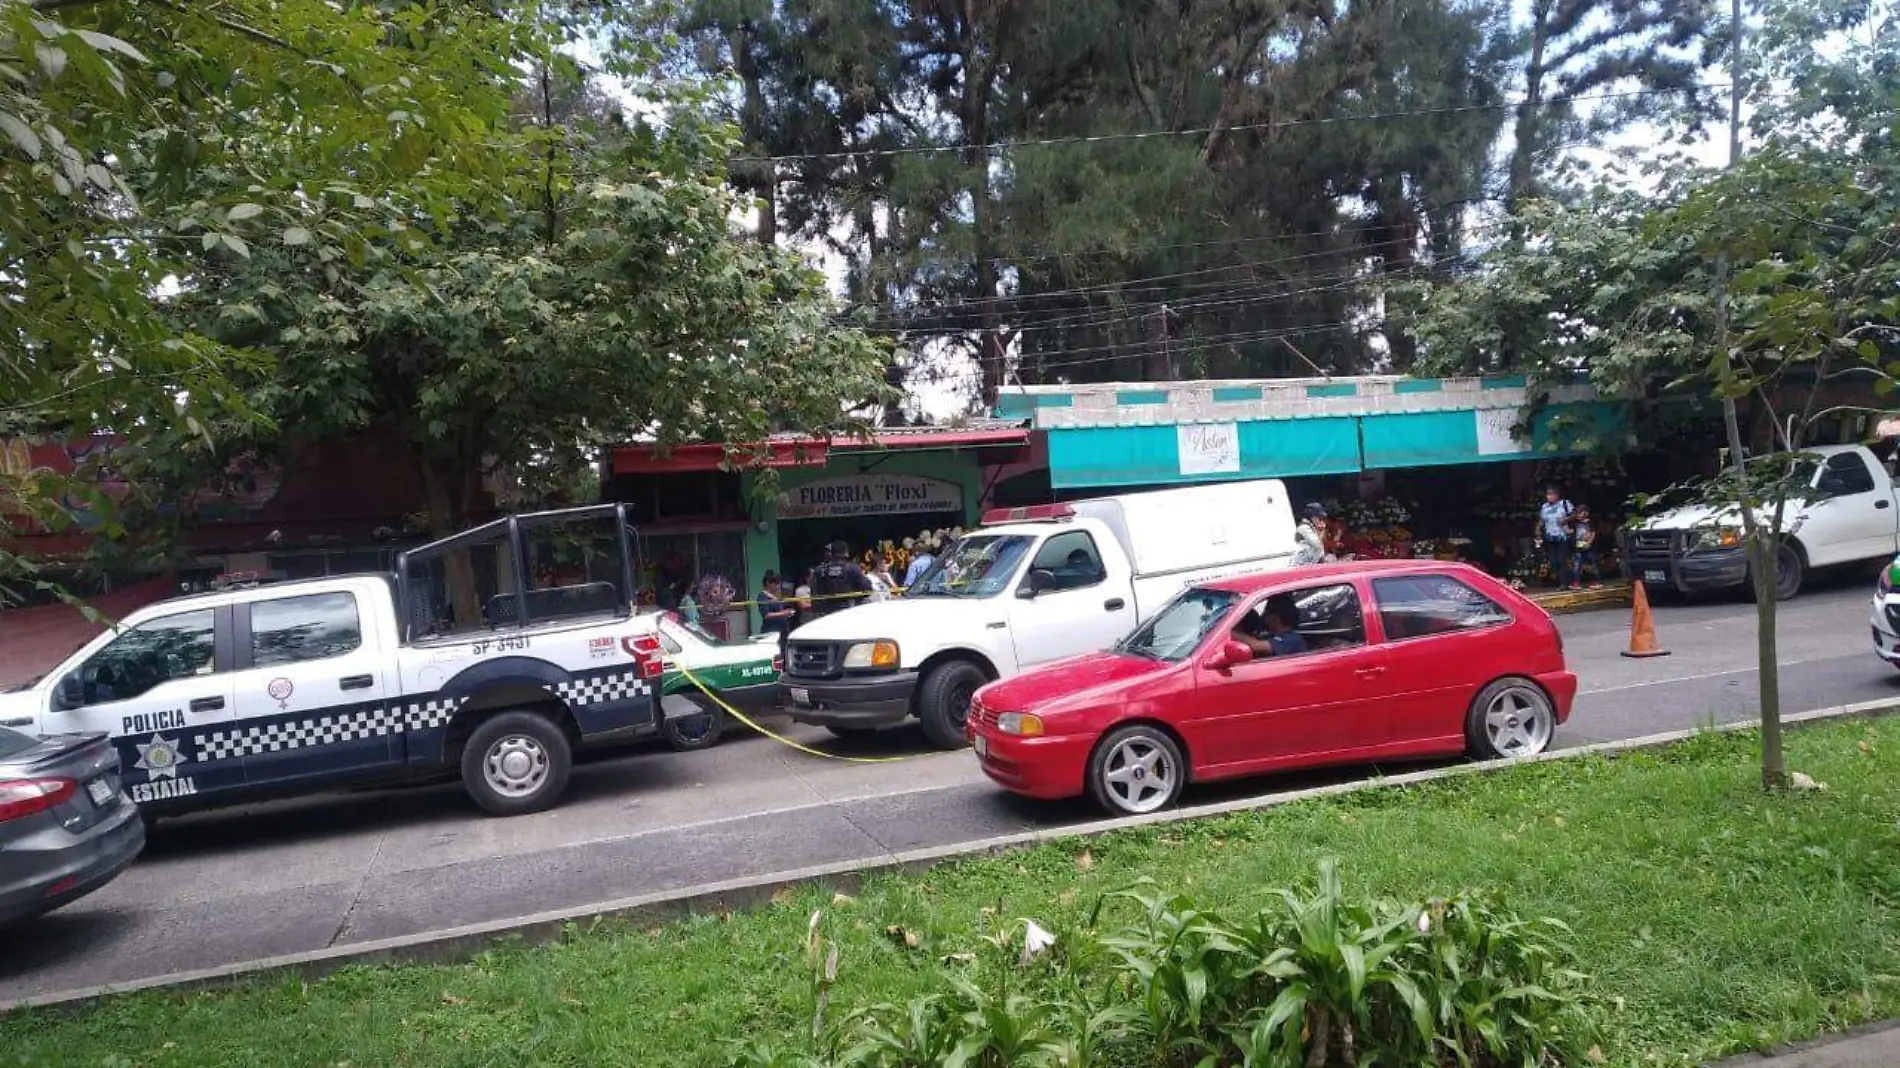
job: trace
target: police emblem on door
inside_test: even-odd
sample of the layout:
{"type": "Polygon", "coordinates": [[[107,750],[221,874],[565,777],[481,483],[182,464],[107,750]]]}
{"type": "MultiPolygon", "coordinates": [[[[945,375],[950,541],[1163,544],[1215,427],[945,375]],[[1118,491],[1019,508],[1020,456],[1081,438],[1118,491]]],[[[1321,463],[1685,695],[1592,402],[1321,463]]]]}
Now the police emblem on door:
{"type": "Polygon", "coordinates": [[[175,778],[181,765],[190,762],[179,750],[176,741],[155,733],[149,742],[133,745],[139,754],[134,767],[148,772],[148,779],[175,778]]]}

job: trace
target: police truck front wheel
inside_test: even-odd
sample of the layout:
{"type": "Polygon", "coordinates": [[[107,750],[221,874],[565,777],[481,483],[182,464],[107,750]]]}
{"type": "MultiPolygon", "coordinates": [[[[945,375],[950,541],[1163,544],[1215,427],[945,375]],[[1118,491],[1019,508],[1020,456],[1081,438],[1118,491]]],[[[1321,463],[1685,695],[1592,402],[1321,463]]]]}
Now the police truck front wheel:
{"type": "Polygon", "coordinates": [[[566,789],[572,767],[572,749],[561,727],[545,716],[531,712],[505,712],[483,721],[475,728],[462,751],[461,770],[465,788],[477,804],[492,815],[520,815],[544,810],[555,805],[566,789]]]}
{"type": "Polygon", "coordinates": [[[966,725],[971,701],[976,691],[990,681],[983,669],[967,661],[955,660],[939,664],[924,677],[918,690],[918,716],[927,739],[939,749],[957,749],[968,744],[966,725]]]}

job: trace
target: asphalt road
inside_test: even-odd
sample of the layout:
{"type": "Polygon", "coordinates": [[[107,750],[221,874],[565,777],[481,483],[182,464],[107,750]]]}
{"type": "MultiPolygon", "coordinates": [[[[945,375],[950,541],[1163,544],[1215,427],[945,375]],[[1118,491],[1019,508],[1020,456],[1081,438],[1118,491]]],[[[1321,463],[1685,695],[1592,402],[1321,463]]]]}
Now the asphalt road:
{"type": "MultiPolygon", "coordinates": [[[[646,750],[594,761],[576,770],[569,802],[551,813],[505,820],[482,818],[454,786],[330,796],[198,815],[161,824],[137,866],[93,896],[6,936],[0,958],[0,1001],[565,908],[709,882],[950,844],[1096,817],[1084,804],[1044,805],[1015,800],[986,783],[968,753],[931,753],[891,764],[847,764],[814,757],[747,735],[693,756],[646,750]]],[[[1659,606],[1656,625],[1670,657],[1635,661],[1618,656],[1627,639],[1627,614],[1611,611],[1566,617],[1560,621],[1583,690],[1559,746],[1605,741],[1755,716],[1753,608],[1745,603],[1659,606]]],[[[1792,711],[1900,696],[1900,675],[1873,657],[1867,633],[1868,582],[1848,575],[1783,606],[1780,634],[1784,709],[1792,711]]],[[[1364,773],[1360,770],[1266,779],[1197,790],[1194,801],[1262,794],[1364,773]]],[[[923,754],[918,733],[890,731],[853,750],[861,755],[923,754]]],[[[822,732],[786,726],[792,736],[831,743],[822,732]]]]}

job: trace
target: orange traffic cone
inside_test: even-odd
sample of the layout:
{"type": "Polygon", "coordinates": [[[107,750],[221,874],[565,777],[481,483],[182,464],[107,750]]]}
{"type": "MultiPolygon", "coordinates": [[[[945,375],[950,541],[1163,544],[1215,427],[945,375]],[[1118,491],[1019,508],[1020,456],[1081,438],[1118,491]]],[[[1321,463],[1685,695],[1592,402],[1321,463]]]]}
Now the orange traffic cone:
{"type": "Polygon", "coordinates": [[[1632,583],[1633,601],[1630,646],[1621,654],[1626,657],[1645,658],[1669,655],[1669,651],[1660,647],[1657,639],[1644,583],[1639,579],[1632,583]]]}

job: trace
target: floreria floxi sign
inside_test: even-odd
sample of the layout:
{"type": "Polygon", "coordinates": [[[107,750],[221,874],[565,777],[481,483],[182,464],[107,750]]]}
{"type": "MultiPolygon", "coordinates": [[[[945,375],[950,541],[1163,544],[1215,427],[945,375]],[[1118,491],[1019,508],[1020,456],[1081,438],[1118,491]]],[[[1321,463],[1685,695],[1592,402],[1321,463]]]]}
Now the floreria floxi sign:
{"type": "Polygon", "coordinates": [[[780,519],[830,518],[869,515],[947,512],[961,512],[963,508],[963,488],[957,483],[915,476],[870,474],[825,478],[780,493],[778,513],[780,519]]]}

